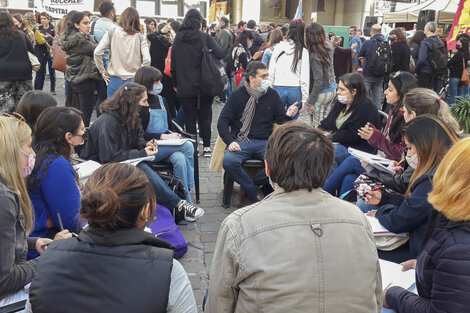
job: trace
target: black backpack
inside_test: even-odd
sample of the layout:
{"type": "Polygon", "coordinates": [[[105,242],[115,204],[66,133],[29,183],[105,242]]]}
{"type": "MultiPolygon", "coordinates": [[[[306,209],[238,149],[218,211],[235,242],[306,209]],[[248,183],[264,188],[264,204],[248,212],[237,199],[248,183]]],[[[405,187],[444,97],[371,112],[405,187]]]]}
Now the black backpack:
{"type": "Polygon", "coordinates": [[[428,59],[430,67],[435,76],[445,75],[447,72],[447,64],[448,58],[446,50],[443,43],[439,40],[437,41],[430,39],[425,39],[432,45],[432,49],[428,55],[428,59]]]}
{"type": "Polygon", "coordinates": [[[202,39],[203,49],[202,48],[203,56],[202,54],[201,75],[201,88],[205,94],[212,96],[216,96],[226,89],[228,85],[229,79],[226,73],[225,67],[220,60],[215,57],[211,48],[210,50],[207,43],[207,37],[203,35],[202,39]]]}
{"type": "Polygon", "coordinates": [[[370,59],[369,65],[369,69],[373,75],[378,76],[386,76],[390,74],[392,70],[393,64],[392,53],[390,45],[387,41],[381,41],[374,39],[374,46],[372,51],[372,55],[370,59]]]}

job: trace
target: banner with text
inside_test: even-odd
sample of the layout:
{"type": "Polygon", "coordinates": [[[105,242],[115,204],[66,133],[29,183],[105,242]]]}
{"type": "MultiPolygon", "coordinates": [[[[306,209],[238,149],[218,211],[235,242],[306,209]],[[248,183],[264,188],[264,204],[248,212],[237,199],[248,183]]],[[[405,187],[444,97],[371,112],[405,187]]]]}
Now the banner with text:
{"type": "Polygon", "coordinates": [[[34,0],[35,7],[38,12],[46,12],[54,18],[61,18],[73,10],[82,11],[89,11],[93,12],[94,6],[94,0],[34,0]]]}
{"type": "Polygon", "coordinates": [[[462,33],[466,33],[470,34],[470,0],[460,0],[459,6],[454,19],[453,23],[452,28],[447,39],[448,49],[456,49],[456,37],[462,33]]]}

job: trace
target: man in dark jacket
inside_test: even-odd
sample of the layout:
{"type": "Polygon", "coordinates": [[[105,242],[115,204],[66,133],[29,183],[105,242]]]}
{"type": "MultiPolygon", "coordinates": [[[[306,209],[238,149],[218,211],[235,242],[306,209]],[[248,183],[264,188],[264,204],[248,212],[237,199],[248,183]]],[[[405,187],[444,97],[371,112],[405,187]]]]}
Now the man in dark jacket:
{"type": "Polygon", "coordinates": [[[224,51],[224,52],[226,56],[233,45],[235,41],[235,37],[230,28],[229,20],[225,17],[221,17],[220,20],[220,25],[221,29],[220,33],[217,38],[217,42],[224,51]]]}
{"type": "Polygon", "coordinates": [[[374,24],[371,29],[371,39],[364,42],[358,56],[363,63],[363,74],[367,93],[371,96],[374,103],[378,109],[382,109],[382,105],[383,87],[384,76],[377,76],[372,73],[370,69],[370,63],[376,41],[384,41],[384,37],[381,33],[381,26],[378,24],[374,24]]]}
{"type": "Polygon", "coordinates": [[[432,89],[437,92],[439,92],[436,87],[437,80],[437,76],[431,67],[429,60],[430,55],[432,54],[434,49],[442,49],[444,45],[437,35],[435,35],[437,28],[437,23],[433,22],[428,22],[425,27],[425,33],[427,37],[426,39],[422,41],[419,52],[419,57],[417,63],[416,62],[415,75],[418,80],[418,86],[420,87],[432,89]]]}
{"type": "Polygon", "coordinates": [[[247,65],[245,84],[238,89],[230,96],[219,117],[217,128],[220,136],[228,147],[225,153],[223,163],[224,170],[242,187],[244,192],[240,191],[237,201],[237,205],[241,205],[246,195],[258,201],[262,199],[257,186],[254,182],[242,168],[242,163],[249,159],[256,159],[263,160],[266,149],[266,143],[273,130],[274,123],[283,123],[296,114],[298,109],[295,102],[286,112],[279,96],[276,91],[269,87],[268,76],[266,65],[255,60],[247,65]]]}

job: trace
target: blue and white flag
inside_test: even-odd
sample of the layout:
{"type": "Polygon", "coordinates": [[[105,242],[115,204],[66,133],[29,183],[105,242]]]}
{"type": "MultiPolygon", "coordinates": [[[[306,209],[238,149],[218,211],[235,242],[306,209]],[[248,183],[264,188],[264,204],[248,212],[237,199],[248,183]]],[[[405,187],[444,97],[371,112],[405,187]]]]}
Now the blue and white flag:
{"type": "Polygon", "coordinates": [[[294,19],[302,19],[302,0],[299,0],[298,6],[296,12],[296,14],[294,19]]]}

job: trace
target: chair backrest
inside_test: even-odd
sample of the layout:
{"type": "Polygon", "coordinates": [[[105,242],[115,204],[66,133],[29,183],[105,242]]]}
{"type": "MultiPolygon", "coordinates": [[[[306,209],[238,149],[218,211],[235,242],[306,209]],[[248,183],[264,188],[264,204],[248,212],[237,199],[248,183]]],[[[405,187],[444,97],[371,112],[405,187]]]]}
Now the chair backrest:
{"type": "Polygon", "coordinates": [[[388,114],[383,111],[379,110],[378,109],[379,115],[379,116],[381,124],[381,131],[383,132],[385,129],[387,123],[388,115],[388,114]]]}

